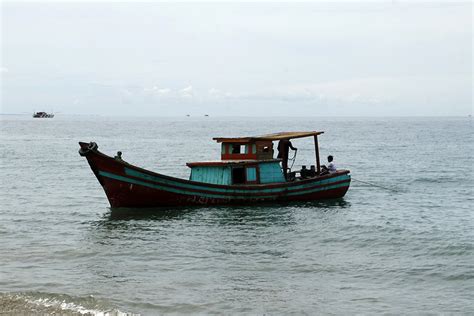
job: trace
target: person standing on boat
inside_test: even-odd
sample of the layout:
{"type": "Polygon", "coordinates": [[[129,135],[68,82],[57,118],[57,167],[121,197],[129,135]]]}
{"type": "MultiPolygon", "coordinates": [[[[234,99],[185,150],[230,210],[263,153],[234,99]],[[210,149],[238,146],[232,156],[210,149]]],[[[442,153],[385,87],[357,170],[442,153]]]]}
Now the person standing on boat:
{"type": "Polygon", "coordinates": [[[290,140],[288,139],[283,139],[279,141],[277,149],[278,149],[278,153],[277,158],[281,158],[282,160],[282,168],[284,173],[285,179],[287,176],[288,162],[289,150],[290,148],[296,152],[297,148],[293,146],[290,140]]]}

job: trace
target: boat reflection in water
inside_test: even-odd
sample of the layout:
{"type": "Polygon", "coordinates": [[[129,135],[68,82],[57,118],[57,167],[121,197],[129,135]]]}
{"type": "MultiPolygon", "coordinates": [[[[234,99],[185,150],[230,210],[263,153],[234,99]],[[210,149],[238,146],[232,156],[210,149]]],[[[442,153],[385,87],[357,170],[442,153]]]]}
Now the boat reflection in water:
{"type": "MultiPolygon", "coordinates": [[[[317,209],[322,212],[340,211],[350,207],[350,203],[340,198],[328,199],[312,201],[285,203],[260,203],[257,205],[242,205],[237,208],[234,206],[230,207],[225,205],[208,207],[206,210],[216,211],[220,215],[227,214],[240,220],[250,217],[263,217],[268,220],[276,215],[286,216],[296,209],[317,209]]],[[[158,220],[178,220],[196,216],[202,210],[202,206],[189,206],[185,207],[175,207],[171,208],[165,207],[135,208],[124,207],[120,208],[111,208],[104,216],[107,221],[124,220],[158,220]]]]}

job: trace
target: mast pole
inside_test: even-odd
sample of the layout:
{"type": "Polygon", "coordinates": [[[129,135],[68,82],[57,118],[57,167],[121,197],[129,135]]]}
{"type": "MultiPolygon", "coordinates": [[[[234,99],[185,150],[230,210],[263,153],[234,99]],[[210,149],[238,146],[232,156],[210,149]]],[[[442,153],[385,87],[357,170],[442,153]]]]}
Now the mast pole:
{"type": "Polygon", "coordinates": [[[320,174],[321,170],[320,161],[319,150],[318,139],[317,135],[314,135],[314,139],[315,151],[316,158],[317,174],[320,174]]]}

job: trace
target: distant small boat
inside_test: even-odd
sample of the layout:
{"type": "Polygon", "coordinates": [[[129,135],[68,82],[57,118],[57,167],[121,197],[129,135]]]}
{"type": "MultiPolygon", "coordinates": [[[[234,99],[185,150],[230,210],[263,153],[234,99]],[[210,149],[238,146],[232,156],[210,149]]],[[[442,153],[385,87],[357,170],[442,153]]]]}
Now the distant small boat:
{"type": "Polygon", "coordinates": [[[186,165],[192,169],[189,180],[167,176],[137,167],[124,161],[120,151],[114,158],[99,152],[97,144],[80,142],[79,154],[87,159],[92,170],[105,192],[111,207],[127,207],[140,208],[145,207],[232,204],[254,204],[264,202],[283,202],[308,201],[343,197],[349,188],[351,178],[348,170],[338,170],[331,173],[323,171],[319,159],[319,149],[317,137],[324,132],[285,132],[251,137],[229,138],[213,138],[222,145],[221,161],[190,162],[186,165]],[[273,158],[273,141],[285,141],[303,137],[314,137],[316,158],[316,165],[307,170],[304,165],[302,170],[285,172],[280,165],[287,166],[284,159],[273,158]]]}
{"type": "Polygon", "coordinates": [[[54,116],[54,114],[52,113],[40,112],[36,112],[33,114],[33,118],[53,118],[54,116]]]}

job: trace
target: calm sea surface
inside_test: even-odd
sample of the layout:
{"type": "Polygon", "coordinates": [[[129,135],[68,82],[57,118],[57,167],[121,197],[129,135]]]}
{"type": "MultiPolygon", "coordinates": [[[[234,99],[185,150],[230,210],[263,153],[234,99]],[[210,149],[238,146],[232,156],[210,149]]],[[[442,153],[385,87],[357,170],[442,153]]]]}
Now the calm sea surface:
{"type": "MultiPolygon", "coordinates": [[[[126,119],[95,117],[56,117],[52,119],[35,119],[25,116],[2,116],[0,123],[0,313],[119,314],[130,313],[146,315],[167,314],[308,314],[451,313],[474,314],[474,219],[473,126],[471,118],[305,118],[283,119],[217,118],[211,117],[126,119]],[[292,130],[325,130],[320,139],[322,157],[333,154],[338,168],[350,169],[354,180],[346,196],[340,200],[289,205],[196,208],[117,214],[110,210],[106,197],[84,158],[78,155],[78,141],[96,141],[101,151],[112,155],[121,150],[126,161],[162,173],[186,178],[190,175],[185,162],[219,159],[220,147],[210,139],[216,136],[241,136],[292,130]],[[390,189],[372,186],[355,180],[367,181],[390,189]]],[[[309,139],[292,142],[299,148],[295,165],[314,164],[313,145],[309,139]]]]}

